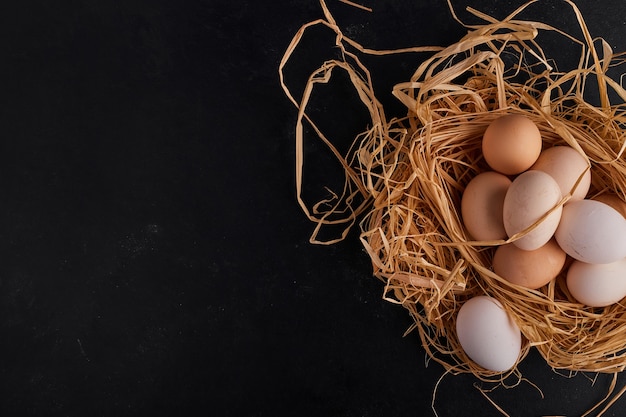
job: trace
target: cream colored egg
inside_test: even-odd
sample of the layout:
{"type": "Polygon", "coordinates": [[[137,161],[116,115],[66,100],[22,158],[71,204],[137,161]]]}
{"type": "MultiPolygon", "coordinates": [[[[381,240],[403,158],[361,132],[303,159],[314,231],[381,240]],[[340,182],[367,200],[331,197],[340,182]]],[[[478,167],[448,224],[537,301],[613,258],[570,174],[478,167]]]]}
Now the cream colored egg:
{"type": "Polygon", "coordinates": [[[531,289],[536,289],[545,285],[555,278],[561,272],[566,260],[566,255],[553,238],[547,243],[536,250],[528,251],[519,248],[513,244],[507,244],[498,247],[494,255],[493,262],[493,268],[495,273],[511,283],[531,289]]]}
{"type": "Polygon", "coordinates": [[[555,237],[558,243],[565,252],[573,258],[583,262],[598,264],[610,263],[615,262],[626,257],[626,219],[618,212],[608,205],[598,201],[586,199],[572,202],[564,206],[560,223],[555,233],[555,237]]]}
{"type": "Polygon", "coordinates": [[[604,307],[618,302],[626,296],[626,258],[615,262],[606,264],[591,264],[578,261],[574,261],[569,267],[566,281],[568,289],[573,297],[579,302],[588,306],[595,307],[604,307]]]}
{"type": "Polygon", "coordinates": [[[470,235],[476,240],[493,240],[504,239],[507,237],[503,222],[503,206],[506,193],[512,181],[506,176],[494,171],[490,171],[479,174],[468,183],[463,194],[461,204],[461,210],[463,222],[470,235]]]}
{"type": "MultiPolygon", "coordinates": [[[[527,229],[549,212],[561,199],[561,191],[555,180],[547,173],[535,170],[529,170],[516,177],[509,188],[505,197],[503,208],[503,218],[504,226],[508,236],[511,237],[527,229]]],[[[552,237],[559,224],[562,209],[560,205],[533,229],[513,243],[521,249],[526,250],[535,250],[546,244],[552,237]]]]}
{"type": "Polygon", "coordinates": [[[482,153],[488,165],[494,170],[507,175],[515,175],[529,169],[538,158],[542,148],[542,139],[539,129],[533,121],[524,115],[516,114],[510,114],[498,118],[492,121],[484,133],[482,141],[482,153]]]}
{"type": "Polygon", "coordinates": [[[570,201],[580,200],[584,198],[589,190],[591,182],[591,173],[586,158],[573,148],[568,146],[555,146],[542,151],[537,160],[531,169],[545,172],[552,176],[559,185],[562,195],[565,196],[569,194],[581,176],[582,177],[575,188],[570,201]]]}
{"type": "Polygon", "coordinates": [[[459,310],[456,323],[457,336],[463,350],[471,360],[485,369],[497,372],[504,372],[512,368],[519,358],[522,342],[521,333],[518,327],[496,299],[486,296],[476,296],[464,303],[459,310]]]}

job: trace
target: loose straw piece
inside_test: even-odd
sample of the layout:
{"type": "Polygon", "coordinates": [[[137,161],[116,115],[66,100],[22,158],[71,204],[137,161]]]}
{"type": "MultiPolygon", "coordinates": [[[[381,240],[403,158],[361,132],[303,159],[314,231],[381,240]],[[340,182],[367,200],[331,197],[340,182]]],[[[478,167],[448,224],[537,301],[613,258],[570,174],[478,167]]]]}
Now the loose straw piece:
{"type": "Polygon", "coordinates": [[[316,226],[311,241],[321,243],[316,236],[323,227],[340,224],[345,226],[344,234],[330,243],[343,239],[351,225],[360,225],[361,240],[372,262],[373,274],[385,283],[384,298],[404,306],[415,321],[411,329],[417,331],[429,358],[443,365],[448,373],[469,372],[486,381],[500,381],[504,376],[479,368],[464,353],[455,335],[456,313],[465,301],[480,294],[497,298],[522,330],[525,341],[519,361],[534,347],[553,369],[613,373],[626,369],[626,304],[618,303],[601,309],[581,306],[567,291],[563,273],[547,286],[533,291],[509,283],[490,270],[494,249],[506,241],[474,242],[467,236],[460,214],[460,199],[465,186],[477,174],[488,169],[481,153],[482,135],[488,125],[500,115],[514,113],[526,115],[539,127],[545,146],[570,145],[586,158],[592,173],[591,195],[614,193],[626,199],[626,162],[622,156],[626,147],[626,105],[610,103],[610,91],[626,101],[626,90],[608,75],[609,69],[625,62],[624,54],[614,55],[606,42],[592,38],[575,3],[565,0],[573,12],[582,34],[580,38],[541,22],[519,20],[517,16],[535,1],[529,2],[501,21],[471,9],[485,24],[468,26],[469,33],[449,47],[421,47],[392,51],[373,51],[344,36],[322,0],[325,18],[305,25],[295,36],[279,66],[281,85],[299,111],[296,137],[298,201],[316,226]],[[346,72],[371,117],[371,127],[358,136],[348,154],[342,156],[305,111],[314,86],[327,82],[335,69],[346,72]],[[346,169],[345,185],[341,193],[336,193],[329,209],[320,204],[311,209],[301,196],[304,167],[304,121],[308,121],[324,144],[346,169]],[[433,54],[420,65],[411,78],[395,85],[392,93],[406,106],[407,116],[388,120],[373,88],[370,75],[359,59],[358,53],[382,55],[410,52],[429,52],[433,54]],[[333,31],[344,60],[327,61],[308,81],[303,98],[295,99],[286,85],[283,70],[307,29],[321,25],[333,31]],[[541,48],[540,34],[553,31],[574,42],[573,53],[581,54],[577,68],[559,72],[541,48]],[[586,93],[595,82],[599,106],[586,101],[586,93]]]}
{"type": "Polygon", "coordinates": [[[372,12],[372,9],[368,7],[362,5],[348,0],[338,0],[341,2],[357,8],[359,8],[366,11],[372,12]]]}

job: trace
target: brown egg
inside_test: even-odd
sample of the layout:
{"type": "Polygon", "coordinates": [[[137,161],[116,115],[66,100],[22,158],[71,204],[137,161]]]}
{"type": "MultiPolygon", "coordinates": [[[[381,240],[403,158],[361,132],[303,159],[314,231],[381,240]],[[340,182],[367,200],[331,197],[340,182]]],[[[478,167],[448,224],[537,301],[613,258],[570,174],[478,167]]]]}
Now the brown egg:
{"type": "Polygon", "coordinates": [[[535,123],[526,116],[515,114],[498,117],[490,124],[484,133],[482,141],[482,151],[487,164],[494,170],[507,175],[513,175],[518,174],[530,168],[535,162],[539,156],[542,148],[542,140],[540,132],[535,123]]]}
{"type": "Polygon", "coordinates": [[[495,273],[510,282],[531,289],[536,289],[545,285],[557,276],[564,266],[566,259],[566,255],[553,238],[537,250],[527,251],[519,248],[513,244],[507,244],[498,247],[494,255],[493,262],[493,268],[495,273]]]}
{"type": "Polygon", "coordinates": [[[474,240],[495,240],[504,239],[507,237],[503,221],[503,206],[506,193],[512,181],[505,175],[493,171],[489,171],[477,175],[469,182],[464,191],[461,203],[461,212],[464,224],[467,230],[474,240]]]}
{"type": "Polygon", "coordinates": [[[531,168],[533,170],[539,170],[547,173],[554,178],[561,190],[563,196],[569,194],[579,177],[583,176],[572,196],[570,201],[581,200],[585,197],[590,187],[591,181],[591,172],[588,168],[588,163],[585,157],[573,148],[569,146],[555,146],[550,148],[543,150],[535,163],[531,168]]]}
{"type": "Polygon", "coordinates": [[[626,219],[626,202],[621,199],[621,198],[614,194],[602,194],[597,196],[592,198],[592,199],[603,203],[610,206],[615,210],[619,212],[626,219]]]}

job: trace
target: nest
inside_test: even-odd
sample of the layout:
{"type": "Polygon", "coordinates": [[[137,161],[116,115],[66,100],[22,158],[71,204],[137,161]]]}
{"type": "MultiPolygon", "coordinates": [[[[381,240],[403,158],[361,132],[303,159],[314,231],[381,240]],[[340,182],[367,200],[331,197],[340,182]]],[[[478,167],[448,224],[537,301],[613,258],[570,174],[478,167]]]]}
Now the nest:
{"type": "Polygon", "coordinates": [[[621,372],[626,366],[626,305],[625,301],[603,308],[590,308],[579,303],[568,293],[563,274],[536,291],[510,284],[493,272],[490,265],[496,247],[511,241],[472,242],[462,223],[460,212],[461,195],[468,181],[488,168],[481,154],[481,138],[489,123],[503,114],[520,113],[533,120],[542,134],[544,147],[567,144],[588,158],[593,178],[589,196],[610,192],[626,200],[626,162],[623,156],[625,147],[626,93],[619,81],[608,76],[612,68],[623,63],[623,56],[615,54],[604,40],[592,38],[577,7],[570,2],[583,36],[579,39],[544,23],[516,19],[528,4],[501,21],[469,9],[486,23],[469,27],[468,34],[454,44],[443,48],[419,47],[396,51],[372,51],[344,36],[323,1],[324,18],[304,26],[293,40],[280,66],[282,86],[300,111],[296,130],[298,198],[305,212],[317,225],[311,241],[330,244],[347,236],[345,232],[335,240],[320,242],[316,237],[320,229],[327,225],[361,226],[361,240],[372,262],[373,274],[384,282],[384,299],[404,306],[415,321],[410,330],[418,332],[427,354],[452,373],[469,372],[483,379],[502,378],[474,364],[464,353],[455,334],[456,314],[465,301],[480,294],[497,298],[520,328],[524,341],[518,365],[534,346],[551,368],[608,373],[621,372]],[[357,137],[349,153],[341,155],[305,112],[314,85],[327,82],[334,69],[346,71],[371,117],[371,127],[357,137]],[[311,208],[302,200],[304,122],[309,123],[345,167],[345,188],[333,198],[311,208]],[[408,108],[405,116],[388,120],[374,92],[369,73],[358,58],[358,53],[383,54],[431,51],[410,79],[395,86],[392,93],[408,108]],[[308,27],[321,24],[335,31],[342,58],[325,62],[310,78],[302,98],[296,101],[284,84],[283,69],[308,27]],[[579,67],[564,71],[557,70],[536,39],[542,31],[556,32],[580,51],[579,67]],[[594,93],[598,103],[590,104],[589,91],[594,93]]]}

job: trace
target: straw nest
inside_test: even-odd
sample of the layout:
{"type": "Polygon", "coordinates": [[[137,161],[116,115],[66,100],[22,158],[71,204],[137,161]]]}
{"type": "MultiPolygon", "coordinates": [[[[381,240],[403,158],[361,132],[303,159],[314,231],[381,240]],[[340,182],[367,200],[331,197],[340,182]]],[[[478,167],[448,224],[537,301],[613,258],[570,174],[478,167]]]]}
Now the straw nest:
{"type": "Polygon", "coordinates": [[[471,9],[485,24],[470,26],[467,35],[451,46],[439,48],[417,47],[399,51],[372,51],[344,36],[322,0],[325,18],[304,26],[294,38],[280,66],[281,81],[286,92],[299,109],[296,133],[298,198],[307,215],[318,224],[311,240],[318,243],[317,232],[327,224],[360,225],[362,242],[372,261],[374,275],[384,282],[384,298],[405,307],[415,321],[410,330],[418,332],[427,354],[451,372],[470,372],[485,380],[497,376],[477,366],[463,353],[455,333],[456,313],[465,300],[478,295],[488,295],[498,299],[520,328],[524,338],[520,362],[534,346],[552,368],[609,373],[622,371],[626,366],[626,304],[622,302],[603,308],[589,308],[575,301],[566,288],[563,274],[539,290],[530,290],[510,284],[492,271],[491,261],[495,248],[506,241],[471,242],[460,218],[460,199],[465,186],[476,174],[488,169],[481,153],[482,134],[491,121],[504,114],[521,113],[532,119],[541,131],[545,147],[567,143],[589,160],[593,178],[590,195],[612,192],[626,199],[626,162],[623,156],[625,146],[626,92],[609,74],[613,67],[622,63],[622,56],[614,54],[605,40],[592,38],[577,7],[569,2],[583,34],[577,38],[542,22],[517,20],[526,5],[500,21],[471,9]],[[358,136],[348,154],[341,155],[305,112],[311,92],[317,83],[326,83],[334,69],[346,71],[371,116],[371,127],[358,136]],[[309,209],[302,196],[304,124],[309,123],[342,163],[346,173],[346,186],[333,198],[309,209]],[[369,73],[358,58],[358,53],[383,54],[432,51],[408,81],[397,84],[392,93],[409,109],[405,116],[388,120],[374,92],[369,73]],[[306,29],[321,24],[335,31],[342,58],[325,62],[310,78],[303,97],[296,101],[285,84],[283,70],[306,29]],[[558,33],[581,54],[578,67],[559,72],[544,53],[537,36],[544,31],[558,33]],[[587,98],[591,90],[598,101],[592,105],[587,98]]]}

